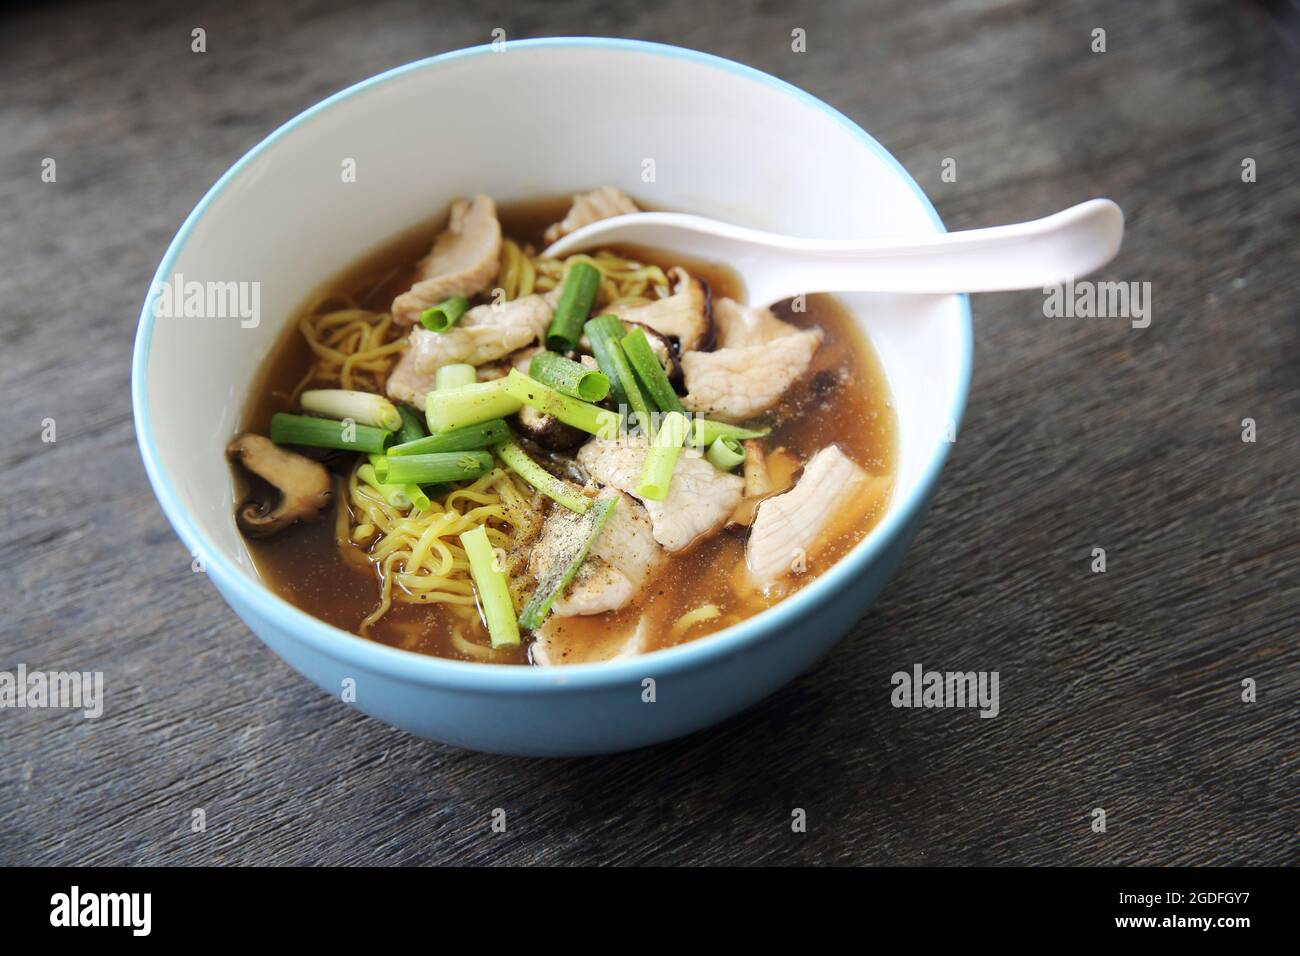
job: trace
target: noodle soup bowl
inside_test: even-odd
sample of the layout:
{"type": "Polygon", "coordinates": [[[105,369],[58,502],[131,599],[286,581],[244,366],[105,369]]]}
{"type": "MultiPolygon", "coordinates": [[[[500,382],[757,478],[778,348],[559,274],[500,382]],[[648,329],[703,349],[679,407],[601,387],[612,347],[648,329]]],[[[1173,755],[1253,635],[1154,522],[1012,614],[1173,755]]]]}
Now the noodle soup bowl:
{"type": "Polygon", "coordinates": [[[657,205],[795,235],[853,237],[936,233],[944,227],[922,191],[889,153],[857,125],[805,92],[742,65],[693,51],[626,40],[555,38],[458,51],[400,67],[336,94],[283,125],[236,163],[198,203],[167,250],[143,309],[135,347],[132,390],[138,438],[147,472],[165,514],[236,614],[276,653],[327,693],[413,734],[468,748],[521,755],[580,755],[629,749],[689,733],[742,711],[810,667],[852,628],[895,570],[920,524],[963,411],[970,377],[971,320],[965,296],[844,296],[880,357],[898,418],[897,474],[892,500],[880,521],[851,552],[790,598],[752,618],[694,642],[633,658],[552,669],[444,660],[380,645],[321,622],[278,596],[262,582],[233,520],[235,492],[223,447],[236,432],[260,366],[309,292],[391,237],[434,214],[458,196],[483,192],[503,202],[614,184],[657,205]]]}

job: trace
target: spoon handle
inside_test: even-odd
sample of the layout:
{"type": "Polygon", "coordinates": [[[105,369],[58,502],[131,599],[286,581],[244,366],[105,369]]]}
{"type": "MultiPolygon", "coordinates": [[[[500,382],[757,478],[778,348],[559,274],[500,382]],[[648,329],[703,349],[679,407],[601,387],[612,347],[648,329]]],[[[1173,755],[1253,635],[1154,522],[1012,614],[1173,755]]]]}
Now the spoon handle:
{"type": "Polygon", "coordinates": [[[624,215],[591,223],[551,245],[543,255],[562,256],[599,244],[617,242],[639,244],[730,265],[744,278],[751,305],[769,304],[805,292],[963,293],[1042,288],[1085,276],[1110,261],[1119,250],[1124,230],[1124,214],[1111,199],[1093,199],[1047,217],[1027,222],[942,234],[862,240],[805,239],[756,230],[688,214],[654,212],[624,215]]]}
{"type": "Polygon", "coordinates": [[[776,301],[801,291],[865,291],[911,293],[950,293],[1000,291],[1041,288],[1083,276],[1103,266],[1115,256],[1122,241],[1124,223],[1122,210],[1109,199],[1093,199],[1049,216],[1032,221],[910,239],[855,240],[808,240],[780,237],[778,241],[796,274],[773,276],[772,289],[751,289],[754,300],[776,301]]]}

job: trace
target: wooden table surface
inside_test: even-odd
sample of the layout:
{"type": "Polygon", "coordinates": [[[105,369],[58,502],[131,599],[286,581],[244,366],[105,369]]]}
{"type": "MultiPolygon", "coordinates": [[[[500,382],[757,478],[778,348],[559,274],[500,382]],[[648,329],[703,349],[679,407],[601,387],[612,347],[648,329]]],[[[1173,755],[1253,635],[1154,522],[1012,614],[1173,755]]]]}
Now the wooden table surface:
{"type": "Polygon", "coordinates": [[[911,864],[1282,863],[1296,860],[1300,409],[1300,136],[1296,38],[1282,23],[1295,6],[1192,0],[1080,3],[974,0],[707,5],[698,3],[293,3],[268,4],[50,3],[0,13],[0,374],[3,402],[0,670],[103,670],[108,690],[105,716],[91,721],[67,710],[0,710],[0,863],[830,863],[911,864]],[[686,739],[626,755],[561,762],[490,757],[417,740],[339,704],[280,663],[224,604],[161,517],[138,460],[127,388],[137,313],[158,259],[188,210],[228,166],[274,127],[333,91],[402,62],[487,41],[496,26],[514,38],[571,33],[632,36],[693,47],[745,62],[802,86],[858,120],[903,161],[954,229],[1032,218],[1098,194],[1115,198],[1129,217],[1124,251],[1099,279],[1151,283],[1151,325],[1136,330],[1127,319],[1044,318],[1041,291],[977,297],[975,372],[968,413],[929,518],[896,579],[822,666],[742,716],[686,739]],[[892,708],[889,675],[918,663],[937,670],[998,670],[1002,713],[892,708]],[[191,28],[207,30],[207,54],[191,53],[191,28]],[[490,831],[495,807],[508,809],[507,833],[490,831]],[[57,182],[41,182],[43,158],[57,160],[57,182]],[[806,810],[807,833],[791,832],[793,809],[806,810]],[[793,29],[806,30],[807,52],[791,51],[793,29]],[[1091,571],[1095,547],[1106,549],[1106,573],[1091,571]],[[44,419],[56,420],[56,443],[41,442],[44,419]],[[1094,28],[1106,30],[1106,53],[1092,52],[1094,28]],[[205,810],[207,830],[191,832],[193,810],[205,810]],[[1094,808],[1106,810],[1106,832],[1093,831],[1094,808]],[[1245,158],[1255,160],[1256,182],[1242,182],[1245,158]]]}

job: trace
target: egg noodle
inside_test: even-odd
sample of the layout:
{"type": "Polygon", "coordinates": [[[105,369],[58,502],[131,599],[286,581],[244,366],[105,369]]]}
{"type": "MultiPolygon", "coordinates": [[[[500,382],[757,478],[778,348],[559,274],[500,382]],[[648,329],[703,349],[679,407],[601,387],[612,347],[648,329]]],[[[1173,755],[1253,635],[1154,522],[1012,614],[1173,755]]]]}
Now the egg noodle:
{"type": "Polygon", "coordinates": [[[660,266],[643,264],[602,249],[593,255],[577,254],[561,259],[540,258],[508,238],[502,244],[501,260],[497,283],[508,301],[534,293],[546,293],[561,286],[568,269],[576,262],[588,262],[601,272],[601,281],[595,301],[596,309],[617,305],[645,304],[669,294],[669,280],[660,266]]]}
{"type": "MultiPolygon", "coordinates": [[[[397,603],[440,605],[464,621],[464,628],[452,626],[452,644],[466,656],[490,660],[492,649],[464,638],[464,632],[477,632],[478,613],[467,559],[458,535],[483,524],[493,546],[507,552],[519,533],[536,521],[542,507],[535,493],[514,474],[498,467],[472,482],[461,483],[433,498],[427,510],[396,509],[358,477],[358,470],[367,460],[360,456],[347,477],[336,482],[335,542],[346,561],[378,571],[381,597],[375,609],[359,624],[364,635],[397,603]]],[[[389,313],[361,309],[351,296],[331,293],[304,314],[297,325],[312,352],[312,365],[294,390],[294,399],[306,388],[344,388],[383,394],[388,375],[408,339],[389,313]]],[[[669,282],[662,269],[602,251],[559,259],[543,259],[508,238],[503,243],[497,284],[507,300],[556,289],[575,260],[589,262],[602,272],[596,307],[620,304],[641,304],[669,294],[669,282]]],[[[514,593],[517,611],[527,595],[514,593]]]]}

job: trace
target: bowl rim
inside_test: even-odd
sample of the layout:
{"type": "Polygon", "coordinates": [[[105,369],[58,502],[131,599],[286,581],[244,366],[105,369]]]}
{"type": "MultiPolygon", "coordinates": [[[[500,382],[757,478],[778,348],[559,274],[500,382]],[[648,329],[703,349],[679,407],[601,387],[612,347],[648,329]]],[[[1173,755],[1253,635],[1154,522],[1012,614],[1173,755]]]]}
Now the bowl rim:
{"type": "MultiPolygon", "coordinates": [[[[300,609],[245,574],[227,558],[190,517],[158,458],[149,412],[147,373],[153,327],[153,290],[174,271],[175,262],[202,216],[223,191],[249,164],[300,125],[356,94],[411,73],[449,62],[496,53],[491,43],[430,56],[387,70],[334,93],[285,122],[240,157],[201,198],[179,228],[159,263],[142,307],[133,349],[131,387],[136,436],[146,473],[165,516],[190,553],[204,555],[206,571],[229,604],[235,596],[248,611],[328,657],[368,671],[420,685],[472,692],[537,693],[601,688],[696,669],[775,636],[857,581],[919,514],[935,486],[952,444],[938,437],[913,487],[858,544],[818,578],[778,604],[723,630],[682,644],[621,660],[546,668],[452,660],[388,646],[335,627],[300,609]]],[[[766,85],[819,111],[846,128],[880,159],[922,203],[938,233],[947,231],[930,199],[896,158],[858,124],[808,92],[751,66],[692,49],[633,39],[593,37],[550,37],[507,41],[509,45],[525,48],[594,48],[682,59],[723,71],[766,85]]],[[[958,429],[967,403],[972,369],[973,335],[969,296],[960,293],[957,297],[960,320],[958,378],[948,416],[958,429]]]]}

